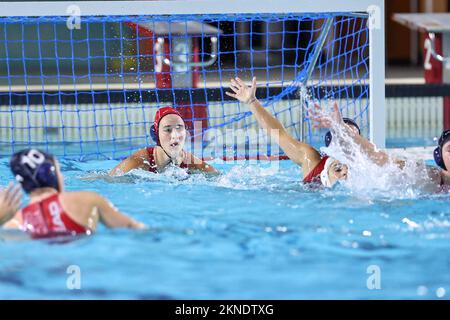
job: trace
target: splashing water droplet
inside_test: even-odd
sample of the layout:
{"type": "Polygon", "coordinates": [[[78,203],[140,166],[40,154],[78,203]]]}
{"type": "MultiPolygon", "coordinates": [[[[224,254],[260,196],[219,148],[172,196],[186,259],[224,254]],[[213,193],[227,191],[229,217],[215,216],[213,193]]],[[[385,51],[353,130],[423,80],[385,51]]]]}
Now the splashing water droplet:
{"type": "Polygon", "coordinates": [[[444,288],[442,287],[441,287],[437,289],[436,292],[436,296],[439,298],[443,298],[445,296],[446,292],[444,288]]]}

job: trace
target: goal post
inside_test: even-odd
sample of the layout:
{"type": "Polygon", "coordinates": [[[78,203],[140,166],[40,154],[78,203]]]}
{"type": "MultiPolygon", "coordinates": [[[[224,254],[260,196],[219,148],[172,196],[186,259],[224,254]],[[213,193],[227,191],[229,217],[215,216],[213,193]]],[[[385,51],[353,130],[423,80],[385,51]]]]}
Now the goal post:
{"type": "Polygon", "coordinates": [[[384,58],[384,0],[348,0],[335,2],[326,0],[251,0],[245,1],[175,0],[171,1],[140,1],[2,2],[0,14],[0,156],[7,156],[19,148],[36,146],[67,158],[122,158],[137,149],[154,143],[150,137],[150,128],[156,109],[171,104],[183,114],[192,136],[198,140],[189,146],[198,156],[222,158],[227,151],[238,157],[277,156],[246,106],[226,96],[230,77],[239,76],[249,81],[253,75],[258,77],[258,97],[297,139],[319,146],[324,133],[314,129],[304,116],[306,103],[313,100],[325,104],[329,100],[338,100],[344,114],[355,119],[369,138],[381,148],[385,145],[384,58]]]}

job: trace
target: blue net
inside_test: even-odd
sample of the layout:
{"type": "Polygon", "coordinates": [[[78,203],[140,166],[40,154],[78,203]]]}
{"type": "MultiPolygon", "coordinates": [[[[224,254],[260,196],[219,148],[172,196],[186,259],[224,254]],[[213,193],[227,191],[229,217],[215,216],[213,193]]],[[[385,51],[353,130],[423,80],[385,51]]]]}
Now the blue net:
{"type": "Polygon", "coordinates": [[[155,111],[162,106],[174,106],[184,115],[191,136],[186,146],[198,156],[206,158],[276,156],[280,154],[257,124],[246,106],[225,95],[231,78],[237,76],[249,82],[256,75],[258,83],[257,97],[283,124],[294,137],[315,145],[321,145],[323,132],[314,130],[305,116],[305,106],[312,100],[326,105],[330,99],[340,104],[344,115],[355,119],[364,134],[368,134],[369,116],[369,34],[366,15],[345,13],[316,14],[251,14],[215,15],[82,17],[79,25],[68,23],[67,17],[24,17],[0,18],[0,156],[7,156],[23,147],[37,147],[65,158],[122,158],[143,147],[155,144],[149,135],[155,111]]]}

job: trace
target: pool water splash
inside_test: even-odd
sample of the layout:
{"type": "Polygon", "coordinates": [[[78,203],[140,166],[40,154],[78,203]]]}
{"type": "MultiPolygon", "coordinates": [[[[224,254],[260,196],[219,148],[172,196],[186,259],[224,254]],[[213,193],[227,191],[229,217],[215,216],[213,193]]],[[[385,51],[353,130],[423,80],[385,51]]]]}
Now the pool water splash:
{"type": "Polygon", "coordinates": [[[340,125],[335,122],[326,110],[321,112],[331,120],[334,132],[341,137],[339,143],[334,138],[329,146],[320,148],[321,152],[330,156],[340,161],[348,166],[348,179],[339,182],[349,192],[353,195],[374,198],[394,199],[411,198],[419,198],[427,194],[439,192],[442,188],[430,178],[427,165],[423,162],[412,159],[398,159],[390,157],[386,164],[382,165],[377,164],[367,154],[340,125]],[[396,161],[403,161],[403,166],[401,170],[396,161]]]}

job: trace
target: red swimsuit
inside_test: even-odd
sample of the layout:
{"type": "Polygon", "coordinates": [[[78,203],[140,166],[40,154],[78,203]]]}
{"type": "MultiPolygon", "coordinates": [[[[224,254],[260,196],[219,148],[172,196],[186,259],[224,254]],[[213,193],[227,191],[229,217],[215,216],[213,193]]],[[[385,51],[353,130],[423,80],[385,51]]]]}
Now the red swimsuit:
{"type": "MultiPolygon", "coordinates": [[[[158,173],[156,161],[154,155],[154,147],[149,147],[145,150],[147,150],[149,163],[150,165],[149,171],[154,173],[158,173]]],[[[188,165],[183,162],[182,162],[179,167],[182,168],[187,169],[188,167],[188,165]]]]}
{"type": "Polygon", "coordinates": [[[321,183],[320,179],[320,175],[325,166],[326,162],[329,157],[328,156],[324,156],[316,166],[313,170],[310,171],[308,175],[304,177],[303,182],[305,184],[316,182],[317,182],[321,183]]]}
{"type": "Polygon", "coordinates": [[[39,202],[30,204],[22,209],[23,229],[34,238],[42,238],[69,235],[86,234],[88,229],[80,225],[71,219],[63,210],[59,200],[59,195],[55,194],[39,202]]]}

